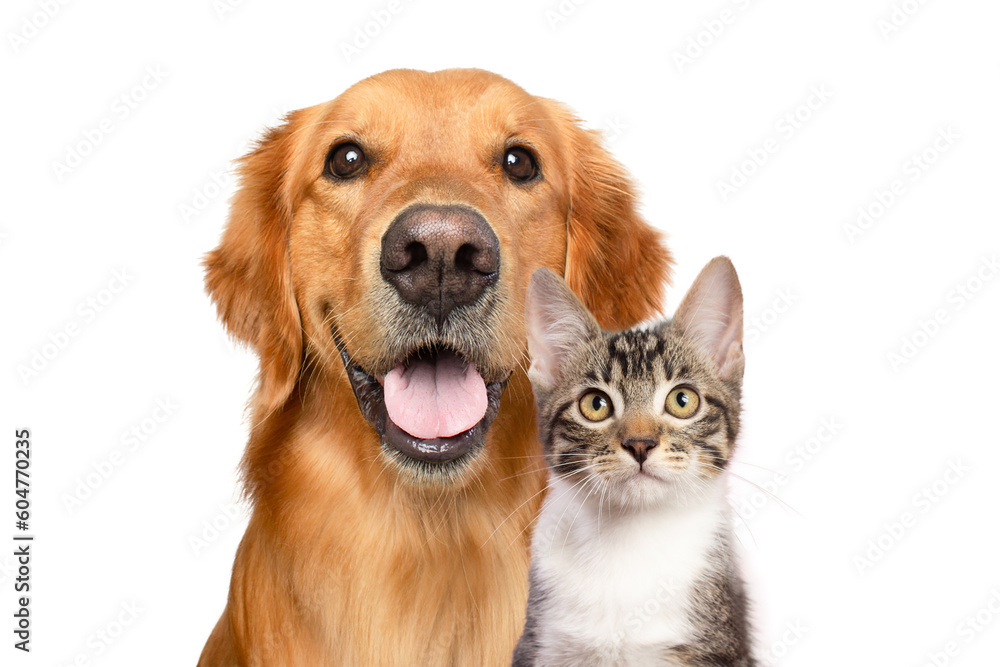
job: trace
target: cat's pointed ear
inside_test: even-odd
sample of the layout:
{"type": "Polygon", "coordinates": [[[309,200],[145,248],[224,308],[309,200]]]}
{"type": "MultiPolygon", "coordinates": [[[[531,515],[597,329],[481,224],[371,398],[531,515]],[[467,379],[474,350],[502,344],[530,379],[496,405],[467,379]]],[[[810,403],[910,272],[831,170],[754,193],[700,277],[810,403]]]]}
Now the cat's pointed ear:
{"type": "Polygon", "coordinates": [[[572,351],[588,340],[599,336],[601,331],[596,320],[558,274],[547,268],[539,268],[532,275],[527,292],[525,309],[527,336],[531,365],[528,375],[532,382],[543,388],[550,388],[558,382],[565,363],[572,351]]]}
{"type": "Polygon", "coordinates": [[[702,269],[677,311],[672,326],[683,335],[693,337],[703,349],[711,355],[722,378],[742,377],[744,359],[742,347],[743,331],[743,301],[741,288],[736,271],[728,258],[720,256],[713,259],[702,269]]]}

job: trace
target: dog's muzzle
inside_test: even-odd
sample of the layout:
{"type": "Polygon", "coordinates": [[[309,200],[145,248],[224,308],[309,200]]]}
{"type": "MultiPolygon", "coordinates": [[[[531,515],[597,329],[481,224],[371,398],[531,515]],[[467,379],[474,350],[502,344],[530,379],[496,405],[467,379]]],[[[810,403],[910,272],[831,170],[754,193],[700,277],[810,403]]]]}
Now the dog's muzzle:
{"type": "Polygon", "coordinates": [[[421,332],[408,346],[406,354],[381,376],[369,373],[356,364],[338,338],[338,345],[362,413],[379,434],[385,451],[392,456],[437,467],[469,460],[485,445],[487,431],[497,414],[507,378],[486,380],[472,359],[483,356],[482,340],[465,340],[455,333],[490,305],[485,296],[498,280],[500,269],[499,241],[487,221],[473,209],[462,206],[414,205],[401,212],[390,225],[383,238],[380,259],[380,274],[408,307],[414,320],[397,323],[404,335],[421,332]]]}

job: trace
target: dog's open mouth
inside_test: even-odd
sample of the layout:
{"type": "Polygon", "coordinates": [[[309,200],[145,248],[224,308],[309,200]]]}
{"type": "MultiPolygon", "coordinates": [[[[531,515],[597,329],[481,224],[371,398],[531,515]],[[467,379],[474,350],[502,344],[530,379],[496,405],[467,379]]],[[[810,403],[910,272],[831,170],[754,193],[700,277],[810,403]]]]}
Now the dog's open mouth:
{"type": "Polygon", "coordinates": [[[487,432],[498,412],[500,399],[508,380],[486,383],[476,366],[455,350],[435,345],[428,345],[417,350],[398,363],[382,377],[376,377],[355,363],[343,345],[337,343],[361,412],[380,436],[383,447],[417,461],[437,465],[457,463],[461,460],[470,459],[484,446],[487,432]]]}

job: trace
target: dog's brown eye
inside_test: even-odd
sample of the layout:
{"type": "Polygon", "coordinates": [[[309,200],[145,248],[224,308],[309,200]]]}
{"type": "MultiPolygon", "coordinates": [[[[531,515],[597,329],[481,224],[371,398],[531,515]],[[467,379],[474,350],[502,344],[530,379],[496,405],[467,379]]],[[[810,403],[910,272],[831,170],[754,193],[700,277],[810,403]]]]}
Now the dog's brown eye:
{"type": "Polygon", "coordinates": [[[327,160],[327,168],[332,175],[338,178],[345,179],[358,175],[367,166],[367,160],[361,148],[355,143],[347,142],[334,147],[327,160]]]}
{"type": "Polygon", "coordinates": [[[503,161],[503,168],[505,172],[512,180],[519,181],[529,181],[534,179],[538,174],[538,169],[537,164],[532,154],[527,149],[518,146],[507,149],[503,161]]]}

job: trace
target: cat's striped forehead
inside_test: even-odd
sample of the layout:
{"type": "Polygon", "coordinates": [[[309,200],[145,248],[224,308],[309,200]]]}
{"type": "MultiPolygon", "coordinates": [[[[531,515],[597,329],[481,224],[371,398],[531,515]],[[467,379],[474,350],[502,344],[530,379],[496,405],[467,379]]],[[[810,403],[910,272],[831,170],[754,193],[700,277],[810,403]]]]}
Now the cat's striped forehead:
{"type": "Polygon", "coordinates": [[[606,383],[617,382],[624,380],[657,383],[672,380],[680,375],[687,375],[690,371],[689,365],[684,360],[684,351],[669,337],[669,325],[662,325],[654,329],[632,330],[608,334],[591,348],[589,364],[592,369],[596,366],[599,370],[597,376],[588,379],[598,379],[606,383]]]}
{"type": "Polygon", "coordinates": [[[641,374],[651,374],[664,358],[667,342],[664,337],[651,330],[632,330],[610,335],[606,342],[607,359],[612,364],[624,370],[625,375],[630,376],[641,374]]]}

